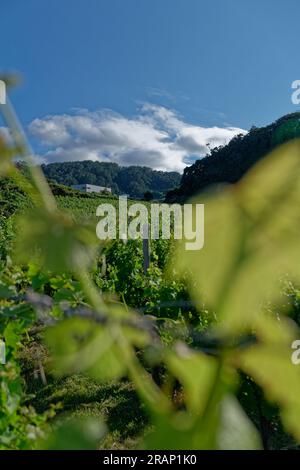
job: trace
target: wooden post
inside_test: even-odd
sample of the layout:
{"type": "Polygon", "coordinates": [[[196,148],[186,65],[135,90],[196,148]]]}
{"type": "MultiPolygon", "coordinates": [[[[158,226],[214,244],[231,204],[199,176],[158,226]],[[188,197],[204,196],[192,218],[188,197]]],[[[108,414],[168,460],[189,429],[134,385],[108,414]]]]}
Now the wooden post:
{"type": "Polygon", "coordinates": [[[39,372],[41,379],[41,380],[44,386],[47,385],[47,381],[45,373],[41,360],[39,358],[38,364],[39,372]]]}
{"type": "Polygon", "coordinates": [[[106,274],[107,267],[106,260],[106,255],[104,254],[102,254],[101,259],[101,277],[104,277],[106,274]]]}
{"type": "Polygon", "coordinates": [[[142,228],[143,248],[143,262],[144,274],[146,275],[150,265],[150,253],[149,234],[149,224],[144,224],[142,228]]]}

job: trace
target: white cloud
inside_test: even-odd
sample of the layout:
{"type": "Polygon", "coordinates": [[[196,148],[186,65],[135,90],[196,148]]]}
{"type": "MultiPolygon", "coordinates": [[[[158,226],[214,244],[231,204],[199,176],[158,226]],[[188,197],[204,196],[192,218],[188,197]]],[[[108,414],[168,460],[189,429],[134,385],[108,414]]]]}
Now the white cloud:
{"type": "Polygon", "coordinates": [[[79,160],[110,161],[123,165],[145,165],[159,170],[180,171],[186,166],[185,162],[191,156],[200,158],[209,152],[209,148],[225,144],[237,134],[246,132],[242,129],[230,127],[223,128],[219,127],[206,128],[186,123],[175,111],[164,107],[146,103],[141,107],[137,116],[130,118],[115,113],[109,110],[102,110],[95,112],[79,109],[72,114],[54,115],[32,121],[29,127],[30,132],[45,149],[41,156],[42,160],[47,162],[79,160]]]}
{"type": "Polygon", "coordinates": [[[5,141],[7,145],[12,145],[13,143],[11,134],[8,128],[3,126],[0,126],[0,138],[4,140],[5,141]]]}

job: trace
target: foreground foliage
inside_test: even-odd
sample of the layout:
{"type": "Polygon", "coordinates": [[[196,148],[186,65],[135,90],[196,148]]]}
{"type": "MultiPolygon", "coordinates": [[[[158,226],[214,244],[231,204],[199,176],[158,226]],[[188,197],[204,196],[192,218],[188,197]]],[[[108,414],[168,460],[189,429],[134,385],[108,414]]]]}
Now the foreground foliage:
{"type": "MultiPolygon", "coordinates": [[[[148,449],[257,449],[268,446],[268,435],[258,432],[259,422],[251,414],[250,400],[242,406],[246,396],[251,398],[247,384],[253,389],[266,409],[265,398],[275,406],[276,422],[269,420],[274,429],[283,426],[297,444],[300,440],[300,370],[291,363],[291,343],[299,334],[296,321],[284,315],[280,295],[280,279],[284,275],[297,282],[299,278],[298,210],[300,195],[300,143],[295,141],[280,148],[250,171],[238,185],[202,196],[200,203],[205,203],[205,247],[199,252],[184,251],[184,240],[172,249],[165,269],[166,249],[158,243],[153,254],[153,265],[145,279],[141,277],[141,267],[138,262],[139,242],[100,247],[92,231],[69,214],[60,210],[38,166],[29,166],[28,191],[36,208],[24,211],[16,223],[18,238],[11,241],[13,249],[10,254],[2,244],[1,316],[0,327],[7,344],[8,363],[0,368],[1,408],[0,424],[6,431],[1,442],[2,448],[92,448],[102,443],[106,430],[104,423],[86,418],[79,423],[72,418],[50,427],[46,424],[51,408],[38,414],[23,405],[26,397],[22,391],[19,364],[22,349],[30,348],[34,328],[41,327],[39,340],[45,344],[36,355],[37,367],[42,378],[48,375],[57,381],[67,377],[84,376],[98,383],[131,384],[138,396],[147,420],[147,432],[142,433],[138,445],[148,449]],[[171,312],[168,300],[174,300],[177,310],[171,312]],[[157,302],[162,304],[157,312],[157,302]]],[[[2,172],[18,181],[17,170],[6,157],[2,172]]],[[[9,234],[9,225],[6,221],[1,229],[9,234]]],[[[8,124],[15,125],[7,116],[8,124]]]]}

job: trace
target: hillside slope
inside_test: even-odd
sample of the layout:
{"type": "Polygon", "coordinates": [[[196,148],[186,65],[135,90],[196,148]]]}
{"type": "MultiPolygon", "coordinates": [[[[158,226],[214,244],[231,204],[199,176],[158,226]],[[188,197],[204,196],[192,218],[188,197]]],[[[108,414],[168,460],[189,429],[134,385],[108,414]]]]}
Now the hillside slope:
{"type": "Polygon", "coordinates": [[[179,185],[181,176],[176,172],[167,172],[152,170],[151,168],[138,166],[121,167],[115,163],[97,162],[87,160],[84,161],[53,163],[41,166],[47,178],[61,184],[67,185],[82,184],[87,183],[102,186],[111,187],[114,194],[126,193],[135,198],[142,198],[145,192],[149,191],[152,192],[155,198],[164,197],[165,193],[179,185]]]}
{"type": "Polygon", "coordinates": [[[300,137],[300,113],[294,113],[285,116],[265,127],[260,128],[254,127],[245,135],[240,135],[235,137],[225,146],[216,148],[212,150],[210,155],[202,159],[197,161],[189,167],[185,168],[179,188],[171,191],[167,194],[167,202],[182,201],[209,186],[221,183],[234,183],[238,181],[252,165],[268,153],[278,145],[296,137],[300,137]]]}

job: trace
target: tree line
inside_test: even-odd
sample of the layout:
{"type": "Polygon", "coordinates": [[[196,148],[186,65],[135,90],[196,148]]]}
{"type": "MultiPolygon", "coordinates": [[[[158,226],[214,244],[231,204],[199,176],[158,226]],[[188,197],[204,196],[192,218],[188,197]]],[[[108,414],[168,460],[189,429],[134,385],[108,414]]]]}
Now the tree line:
{"type": "Polygon", "coordinates": [[[115,163],[86,161],[50,163],[41,165],[44,173],[48,179],[68,186],[85,183],[108,187],[112,188],[113,194],[121,194],[125,193],[134,198],[140,198],[144,197],[145,193],[150,193],[155,198],[163,198],[166,192],[180,184],[181,175],[176,172],[168,172],[153,170],[151,168],[143,166],[134,166],[122,167],[115,163]]]}
{"type": "Polygon", "coordinates": [[[227,183],[235,183],[245,174],[250,167],[280,144],[288,141],[294,138],[300,137],[300,113],[296,112],[282,117],[268,126],[262,127],[255,127],[254,125],[246,135],[241,134],[234,137],[227,145],[218,147],[212,149],[209,155],[196,161],[193,165],[185,168],[181,181],[180,186],[169,192],[166,197],[168,202],[183,201],[196,193],[201,191],[209,186],[227,183]]]}

